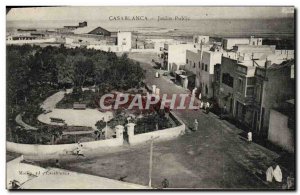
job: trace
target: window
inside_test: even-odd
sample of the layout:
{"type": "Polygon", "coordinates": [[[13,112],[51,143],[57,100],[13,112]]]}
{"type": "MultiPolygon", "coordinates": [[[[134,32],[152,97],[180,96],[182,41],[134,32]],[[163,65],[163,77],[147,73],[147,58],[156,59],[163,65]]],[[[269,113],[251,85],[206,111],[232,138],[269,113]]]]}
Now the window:
{"type": "Polygon", "coordinates": [[[242,78],[238,78],[237,83],[237,91],[241,93],[243,93],[243,79],[242,78]]]}
{"type": "Polygon", "coordinates": [[[195,62],[193,67],[194,69],[196,65],[195,62]]]}
{"type": "Polygon", "coordinates": [[[254,87],[250,86],[252,87],[247,87],[246,96],[253,96],[254,92],[254,87]]]}
{"type": "Polygon", "coordinates": [[[237,71],[241,72],[245,74],[247,74],[247,68],[243,66],[237,66],[237,71]]]}
{"type": "Polygon", "coordinates": [[[199,65],[199,70],[201,66],[200,61],[198,67],[199,65]]]}
{"type": "Polygon", "coordinates": [[[218,82],[219,82],[220,78],[220,74],[219,70],[216,70],[215,73],[215,81],[218,82]]]}
{"type": "Polygon", "coordinates": [[[205,87],[205,94],[208,94],[208,88],[206,84],[205,87]]]}
{"type": "Polygon", "coordinates": [[[202,70],[204,70],[204,63],[202,63],[202,70]]]}
{"type": "Polygon", "coordinates": [[[261,85],[257,84],[259,85],[256,85],[255,93],[256,97],[256,101],[259,102],[261,101],[261,85]]]}
{"type": "Polygon", "coordinates": [[[188,59],[186,59],[186,64],[188,64],[188,59]]]}
{"type": "Polygon", "coordinates": [[[251,77],[247,78],[247,85],[254,85],[255,83],[255,77],[251,77]]]}
{"type": "Polygon", "coordinates": [[[233,77],[228,73],[223,73],[222,76],[222,83],[223,83],[229,86],[229,87],[233,87],[233,77]]]}
{"type": "Polygon", "coordinates": [[[205,71],[207,71],[207,64],[205,64],[205,71]]]}

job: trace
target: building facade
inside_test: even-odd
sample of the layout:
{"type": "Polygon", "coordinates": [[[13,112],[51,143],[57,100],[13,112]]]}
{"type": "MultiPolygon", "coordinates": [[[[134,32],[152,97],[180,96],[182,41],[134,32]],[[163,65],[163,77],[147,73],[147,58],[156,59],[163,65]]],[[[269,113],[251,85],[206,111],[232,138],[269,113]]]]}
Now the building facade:
{"type": "Polygon", "coordinates": [[[295,60],[291,59],[291,60],[284,61],[278,64],[273,63],[267,60],[265,68],[259,67],[256,69],[255,76],[255,100],[254,105],[255,111],[254,115],[253,124],[254,131],[263,136],[267,136],[269,125],[270,110],[273,108],[277,108],[281,103],[287,100],[295,98],[295,79],[291,77],[292,69],[295,60]]]}
{"type": "Polygon", "coordinates": [[[171,72],[175,72],[175,71],[180,69],[180,67],[184,67],[186,63],[186,60],[187,50],[196,51],[200,49],[200,45],[196,45],[191,43],[186,43],[188,44],[165,44],[164,49],[164,62],[163,62],[166,67],[167,70],[171,72]]]}
{"type": "Polygon", "coordinates": [[[201,64],[199,66],[199,73],[197,76],[197,80],[199,80],[199,88],[202,95],[203,96],[207,98],[213,98],[214,96],[213,84],[214,82],[214,68],[216,64],[220,64],[221,62],[222,57],[222,53],[220,52],[207,51],[203,51],[201,64]]]}
{"type": "Polygon", "coordinates": [[[295,84],[293,72],[294,60],[292,59],[283,59],[279,56],[276,58],[272,58],[274,62],[270,60],[253,60],[240,61],[239,57],[222,56],[221,65],[217,65],[214,71],[214,91],[218,105],[222,108],[226,108],[226,110],[232,117],[243,129],[252,131],[256,134],[266,138],[268,134],[270,113],[271,109],[276,108],[283,102],[289,99],[293,99],[295,95],[295,84]]]}

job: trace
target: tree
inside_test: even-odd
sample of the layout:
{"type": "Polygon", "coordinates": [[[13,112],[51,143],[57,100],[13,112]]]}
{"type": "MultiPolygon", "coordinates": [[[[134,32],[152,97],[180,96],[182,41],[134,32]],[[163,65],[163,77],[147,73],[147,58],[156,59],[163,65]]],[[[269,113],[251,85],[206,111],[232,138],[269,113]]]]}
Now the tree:
{"type": "Polygon", "coordinates": [[[74,82],[75,86],[78,86],[83,87],[84,84],[87,80],[87,78],[92,78],[93,80],[93,64],[92,60],[86,58],[82,56],[77,56],[75,60],[74,82]]]}

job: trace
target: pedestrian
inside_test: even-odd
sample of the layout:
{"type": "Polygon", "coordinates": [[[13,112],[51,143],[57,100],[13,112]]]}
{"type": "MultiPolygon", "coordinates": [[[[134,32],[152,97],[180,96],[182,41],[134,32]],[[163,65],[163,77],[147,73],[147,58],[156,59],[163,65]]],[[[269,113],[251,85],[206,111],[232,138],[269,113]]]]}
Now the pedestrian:
{"type": "Polygon", "coordinates": [[[196,86],[192,91],[192,96],[195,96],[197,90],[196,86]]]}
{"type": "Polygon", "coordinates": [[[206,108],[209,108],[210,107],[210,103],[208,101],[206,104],[206,108]]]}
{"type": "Polygon", "coordinates": [[[55,166],[58,168],[60,168],[60,164],[58,159],[56,159],[55,166]]]}
{"type": "Polygon", "coordinates": [[[267,169],[266,174],[266,181],[268,182],[272,182],[273,180],[273,175],[274,171],[272,166],[271,166],[267,169]]]}
{"type": "Polygon", "coordinates": [[[169,181],[165,178],[162,182],[162,188],[168,188],[169,184],[169,181]]]}
{"type": "Polygon", "coordinates": [[[202,96],[200,91],[198,98],[200,99],[198,100],[201,100],[202,96]]]}
{"type": "Polygon", "coordinates": [[[247,135],[248,141],[249,143],[252,142],[252,132],[250,130],[247,135]]]}
{"type": "Polygon", "coordinates": [[[227,109],[226,104],[225,104],[223,108],[223,114],[226,114],[227,109]]]}
{"type": "Polygon", "coordinates": [[[294,176],[293,178],[290,174],[287,178],[287,182],[286,180],[287,184],[286,185],[287,189],[291,189],[294,185],[294,176]]]}
{"type": "Polygon", "coordinates": [[[223,107],[222,109],[221,107],[221,114],[220,118],[223,119],[224,119],[224,118],[226,114],[226,103],[223,107]]]}
{"type": "Polygon", "coordinates": [[[198,123],[197,119],[195,119],[194,124],[194,130],[197,131],[198,129],[198,123]]]}
{"type": "Polygon", "coordinates": [[[85,157],[83,153],[83,143],[82,145],[79,141],[78,144],[76,151],[77,158],[79,158],[79,156],[85,157]]]}
{"type": "Polygon", "coordinates": [[[282,172],[279,166],[280,165],[276,165],[275,170],[274,168],[273,174],[275,181],[280,182],[282,182],[282,172]]]}
{"type": "Polygon", "coordinates": [[[205,107],[206,113],[207,115],[209,113],[210,105],[210,104],[211,103],[207,102],[205,107]]]}
{"type": "Polygon", "coordinates": [[[203,109],[204,105],[203,101],[201,101],[200,104],[200,108],[203,109]]]}

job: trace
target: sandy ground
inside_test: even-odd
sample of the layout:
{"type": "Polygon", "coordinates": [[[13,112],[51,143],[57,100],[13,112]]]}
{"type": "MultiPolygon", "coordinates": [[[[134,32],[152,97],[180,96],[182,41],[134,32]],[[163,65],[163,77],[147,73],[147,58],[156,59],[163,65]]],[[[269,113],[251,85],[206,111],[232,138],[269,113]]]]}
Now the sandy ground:
{"type": "Polygon", "coordinates": [[[38,120],[42,122],[47,124],[51,124],[51,122],[50,118],[59,118],[65,120],[65,123],[70,126],[83,126],[92,127],[93,129],[97,129],[95,125],[97,121],[102,120],[104,117],[106,121],[107,120],[114,115],[113,114],[112,112],[107,112],[103,113],[95,109],[76,110],[72,109],[53,109],[52,112],[46,114],[42,114],[38,116],[38,120]]]}
{"type": "Polygon", "coordinates": [[[111,119],[114,113],[110,112],[100,112],[99,110],[95,109],[76,110],[72,109],[59,109],[55,108],[56,104],[63,99],[65,92],[63,91],[59,91],[46,99],[43,103],[41,107],[46,110],[51,110],[51,112],[44,114],[39,115],[38,118],[39,121],[48,124],[52,124],[50,118],[57,118],[65,120],[65,123],[70,126],[83,126],[92,127],[93,129],[97,129],[95,125],[97,121],[105,119],[105,121],[107,121],[111,119]]]}
{"type": "Polygon", "coordinates": [[[62,100],[65,94],[65,92],[64,91],[60,91],[50,96],[45,100],[41,106],[41,108],[42,108],[48,111],[49,110],[50,110],[54,109],[57,103],[62,100]]]}

